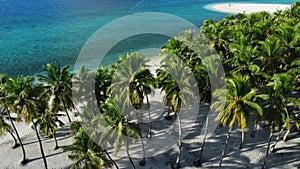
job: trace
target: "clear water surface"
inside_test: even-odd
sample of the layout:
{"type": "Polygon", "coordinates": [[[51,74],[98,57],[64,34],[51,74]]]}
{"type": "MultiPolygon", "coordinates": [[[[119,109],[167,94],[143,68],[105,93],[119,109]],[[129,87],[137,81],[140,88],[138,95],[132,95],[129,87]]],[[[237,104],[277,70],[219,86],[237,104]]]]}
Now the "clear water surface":
{"type": "MultiPolygon", "coordinates": [[[[15,76],[20,74],[27,75],[31,75],[42,71],[42,66],[48,63],[52,63],[60,66],[67,65],[73,66],[83,45],[94,32],[106,24],[123,16],[139,12],[162,12],[175,15],[183,18],[200,27],[204,20],[211,18],[218,20],[226,16],[226,14],[211,11],[204,9],[204,6],[211,3],[228,2],[230,1],[212,0],[41,0],[0,0],[0,73],[5,73],[15,76]]],[[[135,51],[152,47],[161,47],[169,37],[145,34],[130,38],[112,48],[105,58],[104,64],[114,63],[120,54],[124,54],[130,51],[135,51]]],[[[276,1],[272,0],[252,0],[243,2],[273,3],[292,4],[295,0],[280,0],[276,1]]],[[[240,2],[235,0],[229,2],[240,2]]]]}

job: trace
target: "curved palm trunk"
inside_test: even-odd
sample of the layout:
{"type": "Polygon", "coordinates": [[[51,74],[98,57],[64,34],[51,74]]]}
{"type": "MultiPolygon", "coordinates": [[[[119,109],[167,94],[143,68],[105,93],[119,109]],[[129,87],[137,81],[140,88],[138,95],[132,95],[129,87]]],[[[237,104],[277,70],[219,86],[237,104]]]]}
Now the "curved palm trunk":
{"type": "Polygon", "coordinates": [[[73,109],[75,109],[78,113],[79,111],[79,110],[75,104],[74,104],[72,100],[72,105],[73,109]]]}
{"type": "Polygon", "coordinates": [[[226,142],[222,153],[219,165],[219,168],[221,168],[223,159],[225,156],[226,151],[229,141],[230,136],[232,129],[233,128],[229,128],[227,135],[226,142]]]}
{"type": "Polygon", "coordinates": [[[50,127],[51,132],[55,141],[55,145],[54,150],[57,150],[59,148],[58,143],[56,136],[56,133],[54,132],[52,127],[50,127]]]}
{"type": "Polygon", "coordinates": [[[36,125],[34,122],[34,120],[32,120],[32,124],[33,122],[34,129],[36,133],[37,138],[38,138],[40,149],[44,163],[45,167],[45,169],[48,169],[47,163],[43,148],[41,139],[40,138],[36,125]]]}
{"type": "Polygon", "coordinates": [[[136,169],[131,157],[129,151],[129,146],[127,144],[126,137],[125,139],[124,135],[122,135],[124,142],[124,147],[126,151],[128,158],[133,168],[134,169],[136,169]]]}
{"type": "Polygon", "coordinates": [[[26,154],[25,149],[20,137],[18,132],[11,118],[9,110],[7,110],[7,113],[9,117],[9,119],[12,125],[14,130],[16,133],[17,137],[22,149],[23,157],[23,161],[22,159],[21,164],[25,165],[26,163],[27,165],[28,160],[26,158],[26,154]]]}
{"type": "Polygon", "coordinates": [[[148,113],[149,123],[148,136],[151,140],[152,137],[152,121],[150,111],[150,105],[147,93],[146,96],[148,111],[147,109],[148,113]]]}
{"type": "Polygon", "coordinates": [[[198,157],[199,158],[195,160],[194,163],[195,165],[199,167],[200,165],[201,167],[201,162],[202,154],[203,152],[206,139],[208,127],[209,117],[208,115],[206,118],[206,123],[205,127],[204,136],[201,147],[200,152],[198,157]]]}
{"type": "Polygon", "coordinates": [[[14,140],[14,144],[13,149],[14,149],[20,146],[20,143],[19,145],[16,138],[13,134],[12,131],[10,131],[9,129],[7,130],[10,135],[11,135],[14,140]]]}
{"type": "Polygon", "coordinates": [[[282,127],[275,141],[275,143],[270,146],[270,152],[275,152],[276,150],[276,146],[280,138],[280,137],[282,134],[286,125],[286,122],[283,127],[282,125],[282,127]]]}
{"type": "Polygon", "coordinates": [[[273,134],[273,132],[271,129],[269,137],[268,144],[267,148],[266,153],[262,167],[262,169],[265,169],[266,167],[267,159],[269,152],[270,145],[273,134]]]}
{"type": "MultiPolygon", "coordinates": [[[[76,115],[77,112],[77,114],[81,112],[79,110],[73,101],[72,102],[73,110],[75,110],[76,111],[75,116],[76,117],[77,117],[77,121],[78,121],[78,117],[76,115]]],[[[99,106],[99,105],[98,104],[98,106],[99,106]]]]}
{"type": "Polygon", "coordinates": [[[239,146],[239,149],[241,149],[244,142],[245,132],[242,128],[242,133],[241,142],[239,146]]]}
{"type": "Polygon", "coordinates": [[[114,165],[116,168],[117,169],[119,169],[118,165],[114,162],[116,161],[114,161],[106,150],[103,151],[105,152],[107,156],[114,165]]]}
{"type": "Polygon", "coordinates": [[[289,135],[290,131],[291,130],[288,130],[283,138],[283,141],[286,142],[287,140],[287,136],[289,135]]]}
{"type": "Polygon", "coordinates": [[[179,152],[177,158],[175,166],[176,165],[174,168],[178,169],[180,166],[180,161],[181,151],[182,143],[181,136],[182,138],[181,123],[180,116],[179,114],[177,115],[178,127],[179,132],[178,137],[179,137],[178,140],[178,146],[179,152]]]}
{"type": "Polygon", "coordinates": [[[72,121],[69,114],[64,102],[65,101],[62,101],[64,109],[67,115],[69,121],[71,124],[72,121]]]}
{"type": "Polygon", "coordinates": [[[136,169],[131,157],[129,153],[129,151],[127,147],[126,152],[131,164],[132,164],[133,169],[136,169]]]}

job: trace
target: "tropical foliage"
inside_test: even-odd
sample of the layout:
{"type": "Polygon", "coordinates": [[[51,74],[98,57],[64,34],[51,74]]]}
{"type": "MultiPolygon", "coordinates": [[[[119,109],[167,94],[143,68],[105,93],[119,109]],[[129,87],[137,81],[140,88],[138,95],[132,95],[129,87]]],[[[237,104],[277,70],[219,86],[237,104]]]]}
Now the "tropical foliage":
{"type": "MultiPolygon", "coordinates": [[[[300,79],[300,4],[298,1],[289,9],[271,14],[264,12],[259,13],[230,15],[219,21],[206,20],[201,27],[201,33],[196,33],[190,30],[184,32],[180,35],[169,40],[160,53],[162,67],[153,74],[147,65],[148,59],[140,53],[131,53],[121,57],[116,64],[100,68],[94,72],[83,66],[78,73],[71,73],[68,66],[62,68],[49,64],[45,68],[46,72],[36,77],[10,77],[6,75],[0,75],[0,135],[10,134],[15,142],[15,147],[21,146],[23,155],[22,164],[28,163],[25,149],[14,123],[22,121],[31,124],[36,133],[46,169],[48,167],[40,135],[53,136],[55,143],[55,148],[59,148],[56,133],[63,124],[61,117],[63,110],[71,123],[73,115],[80,115],[80,121],[74,121],[70,125],[74,139],[71,145],[63,146],[63,151],[70,151],[69,158],[74,161],[72,168],[88,168],[119,167],[113,160],[107,150],[108,146],[116,154],[124,149],[134,169],[134,162],[130,155],[131,144],[141,141],[143,153],[140,165],[146,165],[144,144],[143,139],[152,139],[152,118],[150,106],[149,95],[154,93],[155,89],[160,89],[164,95],[162,102],[168,109],[167,121],[174,114],[173,126],[178,124],[179,136],[178,142],[179,152],[174,168],[179,168],[182,142],[180,116],[183,109],[187,110],[190,104],[199,104],[203,102],[210,104],[216,115],[215,121],[224,127],[228,127],[227,139],[221,156],[220,167],[225,156],[231,132],[237,127],[241,132],[241,149],[248,126],[252,122],[249,118],[255,118],[253,123],[266,125],[270,132],[263,168],[267,165],[268,150],[274,151],[281,134],[284,130],[288,131],[283,140],[286,140],[293,127],[299,130],[300,122],[295,111],[300,108],[299,92],[300,79]],[[144,138],[140,124],[139,117],[144,115],[146,108],[149,121],[148,138],[144,138]],[[281,129],[274,144],[271,146],[272,136],[281,129]],[[226,87],[216,89],[222,81],[226,87]]],[[[202,164],[201,160],[209,120],[207,115],[205,134],[198,159],[194,162],[197,166],[202,164]]]]}

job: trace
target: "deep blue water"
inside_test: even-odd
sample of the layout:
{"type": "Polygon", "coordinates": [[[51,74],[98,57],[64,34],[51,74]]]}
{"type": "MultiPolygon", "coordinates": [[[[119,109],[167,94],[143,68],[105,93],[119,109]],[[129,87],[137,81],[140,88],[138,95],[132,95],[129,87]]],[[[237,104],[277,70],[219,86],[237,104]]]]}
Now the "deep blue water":
{"type": "MultiPolygon", "coordinates": [[[[198,26],[202,24],[205,19],[213,18],[219,20],[227,14],[210,11],[202,8],[209,3],[228,2],[230,1],[212,0],[115,0],[18,0],[0,0],[0,73],[6,73],[12,75],[16,75],[20,74],[27,75],[31,75],[42,71],[42,66],[48,63],[53,63],[57,65],[73,65],[83,45],[93,33],[106,24],[123,16],[139,12],[162,12],[175,15],[183,18],[198,26]]],[[[127,41],[119,44],[112,49],[107,56],[104,63],[112,63],[117,60],[119,54],[151,47],[161,47],[169,37],[154,35],[139,35],[131,38],[127,41]]],[[[282,0],[278,1],[270,0],[253,0],[244,2],[275,3],[290,4],[295,0],[282,0]]],[[[229,2],[240,2],[235,0],[229,2]]]]}

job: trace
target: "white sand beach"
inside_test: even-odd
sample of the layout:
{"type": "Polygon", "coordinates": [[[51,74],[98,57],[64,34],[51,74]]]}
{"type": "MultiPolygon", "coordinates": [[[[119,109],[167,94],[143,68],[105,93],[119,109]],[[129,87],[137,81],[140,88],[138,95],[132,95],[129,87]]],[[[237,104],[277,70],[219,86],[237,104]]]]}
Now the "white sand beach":
{"type": "MultiPolygon", "coordinates": [[[[161,103],[162,95],[158,89],[155,95],[150,97],[150,109],[153,121],[153,139],[144,138],[146,148],[146,165],[142,167],[138,163],[142,156],[141,145],[140,141],[130,147],[130,152],[137,169],[170,169],[176,160],[178,149],[176,145],[177,137],[170,135],[170,128],[172,121],[165,120],[164,117],[166,115],[165,108],[161,103]],[[161,148],[160,145],[166,145],[161,148]]],[[[267,146],[269,131],[261,128],[258,129],[255,139],[249,136],[254,126],[249,126],[245,134],[245,142],[242,149],[238,149],[241,137],[241,131],[235,128],[232,133],[230,141],[223,164],[223,168],[235,169],[240,168],[261,168],[264,156],[267,146]]],[[[13,141],[9,135],[0,138],[0,160],[0,169],[40,169],[44,167],[37,140],[34,131],[26,124],[19,124],[18,128],[21,133],[22,139],[26,150],[29,163],[21,167],[20,163],[22,156],[21,148],[12,149],[13,141]]],[[[204,104],[200,106],[198,117],[196,121],[188,121],[182,117],[182,123],[189,123],[194,125],[186,125],[189,129],[184,131],[186,136],[182,142],[183,146],[180,164],[181,168],[188,169],[196,168],[193,163],[197,156],[203,139],[200,135],[200,131],[203,125],[203,118],[210,108],[204,104]]],[[[294,131],[290,134],[288,142],[279,141],[276,153],[270,153],[268,160],[268,168],[280,169],[283,168],[300,169],[300,141],[299,132],[294,131]]],[[[204,147],[202,168],[217,168],[222,150],[224,146],[228,128],[217,127],[217,128],[206,141],[206,146],[204,147]]],[[[63,153],[61,149],[53,151],[54,143],[52,139],[43,137],[43,144],[49,168],[54,169],[68,169],[73,162],[67,157],[68,153],[63,153]]],[[[72,143],[72,137],[67,126],[60,129],[57,134],[58,142],[61,147],[72,143]]],[[[120,150],[117,156],[112,156],[121,169],[132,167],[126,155],[125,151],[120,150]]],[[[148,64],[152,66],[152,70],[159,68],[159,64],[158,60],[152,61],[148,64]]],[[[112,154],[112,147],[107,150],[112,154]]],[[[273,142],[276,138],[277,134],[274,135],[273,142]]],[[[71,120],[77,120],[74,116],[71,120]]],[[[68,121],[65,117],[64,122],[68,121]]]]}
{"type": "Polygon", "coordinates": [[[215,4],[207,5],[206,8],[211,10],[216,11],[227,13],[231,13],[235,14],[240,13],[250,14],[250,13],[266,11],[266,12],[273,13],[278,10],[283,10],[287,9],[291,7],[291,5],[281,4],[269,4],[251,3],[217,3],[219,4],[215,4]]]}

